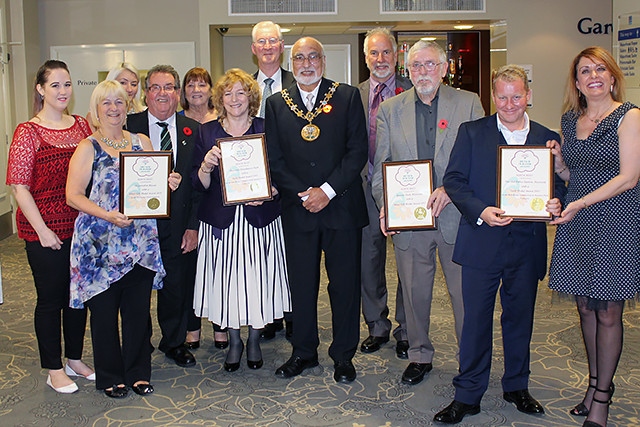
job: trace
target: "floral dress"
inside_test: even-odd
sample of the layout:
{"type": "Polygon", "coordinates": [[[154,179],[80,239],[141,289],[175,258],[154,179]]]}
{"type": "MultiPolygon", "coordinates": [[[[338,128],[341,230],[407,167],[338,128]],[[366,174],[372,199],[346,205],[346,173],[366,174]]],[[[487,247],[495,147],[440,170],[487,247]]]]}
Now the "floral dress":
{"type": "MultiPolygon", "coordinates": [[[[156,272],[153,285],[154,290],[162,288],[162,280],[166,273],[162,263],[157,228],[155,219],[135,219],[131,225],[121,228],[103,219],[81,212],[76,219],[71,249],[71,283],[70,306],[76,308],[83,308],[86,301],[104,291],[130,271],[137,264],[156,272]]],[[[111,156],[103,150],[97,140],[89,136],[95,151],[92,178],[92,186],[89,199],[108,211],[119,210],[120,188],[119,158],[111,156]]],[[[137,135],[131,134],[133,151],[142,151],[140,141],[137,135]]]]}

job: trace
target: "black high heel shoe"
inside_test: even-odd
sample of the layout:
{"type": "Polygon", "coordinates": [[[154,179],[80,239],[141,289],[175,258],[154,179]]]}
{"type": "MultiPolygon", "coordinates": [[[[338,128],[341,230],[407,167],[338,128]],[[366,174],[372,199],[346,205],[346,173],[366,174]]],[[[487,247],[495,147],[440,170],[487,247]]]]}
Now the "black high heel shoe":
{"type": "MultiPolygon", "coordinates": [[[[603,390],[595,388],[595,392],[606,393],[609,395],[609,399],[606,401],[599,399],[595,398],[595,395],[592,399],[592,404],[595,403],[602,404],[607,406],[611,405],[613,392],[612,390],[613,382],[608,390],[603,390]]],[[[585,421],[581,427],[603,427],[602,425],[592,421],[585,421]]]]}
{"type": "MultiPolygon", "coordinates": [[[[589,408],[584,405],[584,400],[569,411],[570,415],[577,416],[588,416],[589,412],[589,408]]],[[[596,389],[596,385],[590,383],[594,380],[597,384],[597,377],[591,376],[589,378],[589,383],[588,388],[596,389]]],[[[614,394],[615,390],[615,385],[612,381],[609,390],[610,398],[614,394]]]]}
{"type": "MultiPolygon", "coordinates": [[[[240,366],[240,363],[244,349],[244,345],[243,344],[240,350],[240,354],[238,356],[237,362],[228,362],[226,359],[223,366],[226,372],[233,372],[238,370],[240,366]]],[[[231,352],[231,349],[227,354],[227,359],[229,356],[229,352],[231,352]]]]}
{"type": "Polygon", "coordinates": [[[253,370],[260,369],[263,365],[263,360],[261,359],[257,361],[253,361],[247,360],[247,366],[251,369],[255,369],[253,370]]]}

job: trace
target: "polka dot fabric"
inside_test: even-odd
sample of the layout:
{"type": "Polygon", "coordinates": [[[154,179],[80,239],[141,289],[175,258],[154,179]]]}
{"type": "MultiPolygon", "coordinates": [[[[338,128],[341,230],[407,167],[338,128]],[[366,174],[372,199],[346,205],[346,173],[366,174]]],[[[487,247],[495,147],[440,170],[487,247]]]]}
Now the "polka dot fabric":
{"type": "MultiPolygon", "coordinates": [[[[580,210],[570,222],[557,227],[549,275],[549,288],[562,293],[583,296],[598,301],[620,301],[635,298],[640,290],[640,184],[612,198],[580,210]]],[[[619,173],[619,144],[617,131],[620,120],[629,110],[636,107],[629,103],[624,103],[598,124],[592,134],[585,141],[576,138],[577,115],[571,111],[563,115],[561,124],[564,141],[562,148],[563,159],[571,172],[565,204],[577,200],[606,183],[619,173]]]]}

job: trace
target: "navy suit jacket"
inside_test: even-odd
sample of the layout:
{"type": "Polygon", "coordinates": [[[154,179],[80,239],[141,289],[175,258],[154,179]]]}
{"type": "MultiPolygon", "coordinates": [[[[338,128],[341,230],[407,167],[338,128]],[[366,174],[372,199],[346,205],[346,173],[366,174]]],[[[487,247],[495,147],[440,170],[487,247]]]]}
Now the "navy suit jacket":
{"type": "MultiPolygon", "coordinates": [[[[267,98],[265,112],[265,128],[271,176],[281,195],[283,227],[294,226],[296,230],[309,231],[315,230],[321,225],[329,229],[340,229],[361,228],[368,224],[368,219],[360,175],[368,156],[368,145],[365,116],[359,92],[356,88],[346,84],[340,84],[329,102],[330,111],[320,113],[313,121],[320,129],[320,136],[310,143],[301,138],[301,129],[309,122],[296,116],[285,102],[280,92],[267,98]],[[337,194],[323,210],[317,213],[311,213],[306,210],[297,194],[310,188],[321,186],[326,181],[337,194]]],[[[319,105],[333,82],[322,78],[315,106],[319,105]]],[[[289,88],[291,98],[300,108],[305,109],[298,87],[294,85],[289,88]]]]}
{"type": "MultiPolygon", "coordinates": [[[[292,72],[284,69],[285,68],[280,67],[281,73],[281,85],[283,89],[288,89],[288,88],[296,83],[296,81],[294,77],[292,72]]],[[[257,71],[251,76],[255,79],[257,79],[259,71],[257,71]]]]}
{"type": "MultiPolygon", "coordinates": [[[[171,193],[170,204],[170,219],[157,219],[161,249],[164,254],[171,256],[179,256],[182,252],[180,247],[184,233],[187,229],[198,230],[199,226],[197,215],[198,206],[200,202],[201,192],[193,190],[190,178],[192,166],[192,155],[195,143],[199,136],[199,122],[176,113],[176,118],[177,148],[177,158],[175,164],[174,171],[180,173],[182,177],[181,183],[177,190],[171,193]]],[[[141,133],[149,137],[148,110],[139,113],[128,115],[127,120],[127,129],[132,132],[141,133]]]]}
{"type": "MultiPolygon", "coordinates": [[[[193,157],[193,168],[191,178],[194,188],[203,192],[203,197],[201,201],[198,213],[199,219],[219,229],[226,229],[232,224],[237,206],[224,206],[219,167],[215,167],[211,174],[211,182],[208,189],[204,188],[198,176],[198,171],[206,154],[216,143],[217,139],[231,137],[223,129],[219,122],[215,120],[203,124],[200,129],[200,136],[196,144],[193,157]]],[[[243,209],[244,216],[251,225],[257,228],[262,228],[269,224],[281,214],[277,195],[272,201],[266,201],[260,206],[245,205],[243,209]]],[[[246,135],[264,133],[264,119],[254,118],[246,135]]]]}
{"type": "MultiPolygon", "coordinates": [[[[513,237],[521,240],[523,245],[529,245],[534,258],[539,281],[544,278],[547,268],[547,251],[546,224],[542,222],[514,221],[505,227],[491,227],[485,223],[476,225],[481,213],[486,207],[496,206],[497,194],[497,161],[498,145],[508,145],[497,126],[496,114],[475,121],[464,123],[460,126],[443,181],[447,193],[462,215],[460,222],[453,258],[456,263],[478,269],[486,269],[498,257],[502,255],[498,251],[503,239],[511,232],[513,237]]],[[[530,129],[525,145],[544,146],[547,140],[560,138],[558,134],[530,120],[530,129]]],[[[563,199],[566,192],[565,183],[555,174],[554,179],[554,196],[563,199]]]]}

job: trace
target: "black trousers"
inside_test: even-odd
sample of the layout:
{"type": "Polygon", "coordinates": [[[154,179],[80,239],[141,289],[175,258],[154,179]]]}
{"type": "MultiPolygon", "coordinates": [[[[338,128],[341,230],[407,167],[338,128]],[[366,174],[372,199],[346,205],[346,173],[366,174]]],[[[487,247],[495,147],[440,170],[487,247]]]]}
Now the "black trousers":
{"type": "Polygon", "coordinates": [[[69,307],[70,271],[69,267],[71,239],[65,239],[60,250],[41,247],[40,241],[26,242],[25,247],[28,261],[33,274],[37,297],[34,318],[35,329],[42,368],[54,370],[63,368],[62,359],[62,333],[64,337],[65,355],[68,359],[81,359],[82,355],[87,313],[85,309],[73,309],[69,307]]]}
{"type": "Polygon", "coordinates": [[[332,342],[329,348],[329,356],[335,361],[352,360],[359,342],[361,283],[360,285],[361,241],[362,232],[360,228],[335,230],[322,227],[309,232],[299,231],[283,223],[294,323],[292,342],[293,346],[293,354],[304,359],[311,359],[317,357],[317,349],[319,345],[318,326],[318,300],[321,256],[324,251],[326,269],[329,282],[327,290],[330,298],[332,325],[332,342]]]}
{"type": "Polygon", "coordinates": [[[96,389],[104,389],[121,383],[130,386],[139,381],[149,381],[151,376],[150,330],[148,324],[150,313],[150,298],[155,272],[136,264],[132,270],[113,284],[105,291],[93,297],[85,303],[91,314],[90,319],[96,377],[96,389]],[[121,321],[122,341],[120,337],[119,317],[121,321]]]}

